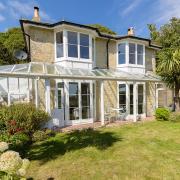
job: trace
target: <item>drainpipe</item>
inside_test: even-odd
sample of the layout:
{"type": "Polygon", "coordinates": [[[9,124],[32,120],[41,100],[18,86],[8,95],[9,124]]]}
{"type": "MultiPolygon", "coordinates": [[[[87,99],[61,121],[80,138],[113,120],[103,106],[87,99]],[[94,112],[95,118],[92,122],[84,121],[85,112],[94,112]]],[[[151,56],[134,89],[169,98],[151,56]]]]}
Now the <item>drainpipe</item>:
{"type": "MultiPolygon", "coordinates": [[[[24,32],[23,35],[24,33],[24,37],[27,36],[28,38],[28,46],[27,48],[27,44],[26,43],[26,48],[28,52],[27,51],[30,62],[31,60],[31,53],[30,40],[30,35],[24,32]],[[29,47],[29,50],[28,48],[29,47]]],[[[26,38],[24,38],[25,40],[25,44],[26,42],[26,38]]]]}
{"type": "Polygon", "coordinates": [[[108,39],[106,45],[107,59],[107,69],[109,69],[109,45],[110,39],[108,39]]]}

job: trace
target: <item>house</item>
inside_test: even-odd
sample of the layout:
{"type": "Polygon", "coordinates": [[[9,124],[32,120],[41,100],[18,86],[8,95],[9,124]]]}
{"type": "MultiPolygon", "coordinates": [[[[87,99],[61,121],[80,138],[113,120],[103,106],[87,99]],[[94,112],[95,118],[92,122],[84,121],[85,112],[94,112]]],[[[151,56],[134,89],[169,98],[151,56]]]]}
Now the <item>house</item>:
{"type": "Polygon", "coordinates": [[[0,91],[2,92],[1,99],[2,102],[6,101],[8,105],[17,101],[30,101],[51,114],[52,118],[48,125],[49,127],[56,126],[62,126],[86,123],[91,123],[100,119],[102,126],[105,122],[105,116],[111,109],[115,113],[120,112],[123,120],[132,120],[136,121],[146,117],[153,116],[154,110],[158,107],[172,105],[173,95],[171,90],[166,87],[155,73],[156,65],[156,52],[161,48],[152,43],[150,39],[143,38],[135,36],[133,28],[128,29],[127,35],[123,36],[104,34],[97,29],[89,26],[65,21],[61,21],[53,24],[40,22],[39,8],[35,7],[33,20],[20,20],[21,27],[23,31],[27,49],[31,61],[30,63],[5,66],[0,66],[1,87],[0,91]]]}

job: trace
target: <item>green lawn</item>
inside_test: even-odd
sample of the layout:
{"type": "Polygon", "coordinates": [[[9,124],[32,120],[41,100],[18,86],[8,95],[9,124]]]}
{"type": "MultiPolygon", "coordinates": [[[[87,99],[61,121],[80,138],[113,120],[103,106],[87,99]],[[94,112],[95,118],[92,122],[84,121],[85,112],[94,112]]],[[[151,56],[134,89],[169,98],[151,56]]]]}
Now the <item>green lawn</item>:
{"type": "Polygon", "coordinates": [[[85,179],[83,180],[92,179],[119,179],[126,180],[130,179],[135,180],[147,179],[180,180],[180,123],[164,122],[157,122],[150,122],[127,125],[122,127],[106,128],[102,128],[98,130],[88,130],[79,132],[75,132],[67,134],[60,133],[55,137],[41,143],[35,144],[33,145],[26,156],[31,159],[31,165],[28,173],[28,177],[45,180],[49,178],[62,180],[65,179],[85,179]]]}

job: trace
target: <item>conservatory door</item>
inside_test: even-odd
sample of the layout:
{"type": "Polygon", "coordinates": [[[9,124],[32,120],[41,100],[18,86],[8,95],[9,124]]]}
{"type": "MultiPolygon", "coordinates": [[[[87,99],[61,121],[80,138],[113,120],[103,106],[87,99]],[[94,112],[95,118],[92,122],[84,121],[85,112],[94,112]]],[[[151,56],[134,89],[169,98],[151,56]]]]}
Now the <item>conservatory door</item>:
{"type": "Polygon", "coordinates": [[[93,106],[92,103],[93,98],[92,93],[92,82],[86,81],[87,82],[78,81],[74,82],[69,82],[68,93],[68,113],[68,117],[66,123],[66,125],[80,124],[83,123],[91,123],[92,121],[93,106]]]}
{"type": "Polygon", "coordinates": [[[63,112],[65,112],[64,103],[64,84],[63,82],[59,82],[56,84],[55,99],[55,107],[53,111],[53,115],[54,125],[60,126],[64,126],[64,117],[65,113],[63,112]]]}

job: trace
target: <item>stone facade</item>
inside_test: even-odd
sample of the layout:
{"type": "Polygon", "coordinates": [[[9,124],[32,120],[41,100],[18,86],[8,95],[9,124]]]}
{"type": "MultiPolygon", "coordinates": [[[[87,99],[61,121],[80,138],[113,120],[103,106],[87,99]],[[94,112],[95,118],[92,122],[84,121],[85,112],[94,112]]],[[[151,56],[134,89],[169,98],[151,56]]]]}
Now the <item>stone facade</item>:
{"type": "Polygon", "coordinates": [[[34,62],[44,62],[53,63],[55,58],[54,53],[55,55],[54,44],[54,31],[52,30],[44,29],[35,27],[32,27],[28,28],[27,32],[30,36],[30,43],[31,57],[31,61],[34,62]]]}

